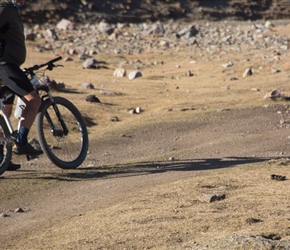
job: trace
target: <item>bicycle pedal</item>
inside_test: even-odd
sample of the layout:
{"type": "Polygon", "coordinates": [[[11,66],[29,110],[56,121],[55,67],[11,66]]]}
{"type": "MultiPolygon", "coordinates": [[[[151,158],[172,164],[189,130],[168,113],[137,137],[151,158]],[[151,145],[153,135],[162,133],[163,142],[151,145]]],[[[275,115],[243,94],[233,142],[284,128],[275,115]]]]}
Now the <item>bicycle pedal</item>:
{"type": "Polygon", "coordinates": [[[38,158],[38,155],[26,155],[26,157],[27,161],[28,161],[38,158]]]}

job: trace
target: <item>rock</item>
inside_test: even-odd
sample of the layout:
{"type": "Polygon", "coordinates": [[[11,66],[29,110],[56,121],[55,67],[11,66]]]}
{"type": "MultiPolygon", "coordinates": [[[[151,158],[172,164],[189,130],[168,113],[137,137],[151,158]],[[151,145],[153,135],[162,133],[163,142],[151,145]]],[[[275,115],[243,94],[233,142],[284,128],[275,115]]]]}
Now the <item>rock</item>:
{"type": "Polygon", "coordinates": [[[234,65],[230,60],[229,62],[221,65],[222,67],[227,68],[232,67],[234,65]]]}
{"type": "Polygon", "coordinates": [[[118,77],[125,77],[126,75],[126,70],[123,68],[119,68],[115,69],[115,70],[113,74],[113,76],[118,77]]]}
{"type": "Polygon", "coordinates": [[[165,47],[169,47],[169,42],[164,40],[161,40],[159,43],[160,46],[165,47]]]}
{"type": "Polygon", "coordinates": [[[23,213],[25,211],[20,207],[18,208],[17,208],[13,211],[16,213],[23,213]]]}
{"type": "Polygon", "coordinates": [[[140,108],[142,107],[136,107],[138,108],[130,109],[129,108],[129,113],[132,114],[139,114],[144,111],[140,108]]]}
{"type": "Polygon", "coordinates": [[[199,201],[204,202],[210,203],[216,201],[222,200],[226,198],[226,195],[224,194],[202,194],[198,199],[199,201]]]}
{"type": "Polygon", "coordinates": [[[9,214],[3,213],[1,213],[0,216],[0,218],[3,218],[10,217],[9,214]]]}
{"type": "Polygon", "coordinates": [[[180,37],[190,38],[196,36],[198,33],[198,29],[194,26],[189,27],[191,28],[185,28],[181,31],[178,34],[179,38],[180,37]]]}
{"type": "Polygon", "coordinates": [[[269,99],[274,99],[274,100],[278,98],[285,98],[285,96],[281,91],[280,89],[276,89],[272,90],[269,94],[268,92],[264,97],[264,99],[271,98],[269,99]]]}
{"type": "Polygon", "coordinates": [[[110,24],[104,21],[103,21],[99,23],[98,27],[99,31],[103,33],[108,33],[106,34],[110,35],[114,32],[115,26],[115,25],[110,24]]]}
{"type": "Polygon", "coordinates": [[[83,68],[86,69],[96,69],[98,68],[98,64],[96,60],[92,58],[89,58],[88,60],[87,58],[83,64],[83,68]]]}
{"type": "Polygon", "coordinates": [[[78,46],[74,48],[73,53],[76,54],[81,55],[85,55],[87,51],[87,48],[83,46],[78,46]]]}
{"type": "Polygon", "coordinates": [[[278,69],[275,69],[273,68],[272,67],[271,72],[275,74],[275,73],[279,73],[282,72],[278,69]]]}
{"type": "Polygon", "coordinates": [[[134,78],[142,77],[142,73],[139,71],[133,71],[128,74],[128,79],[131,80],[136,79],[134,78]]]}
{"type": "Polygon", "coordinates": [[[52,42],[58,40],[58,37],[54,29],[46,29],[45,33],[44,34],[45,40],[48,42],[52,42]]]}
{"type": "Polygon", "coordinates": [[[248,76],[250,76],[254,73],[253,72],[251,68],[247,68],[243,74],[243,76],[244,78],[248,76]]]}
{"type": "Polygon", "coordinates": [[[186,77],[191,77],[195,75],[189,70],[185,72],[184,75],[186,77]]]}
{"type": "Polygon", "coordinates": [[[135,110],[137,114],[141,113],[143,110],[142,111],[141,107],[137,107],[135,110]]]}
{"type": "Polygon", "coordinates": [[[66,19],[63,19],[57,23],[56,28],[59,30],[73,30],[74,28],[74,24],[70,21],[66,19]]]}
{"type": "Polygon", "coordinates": [[[118,122],[119,120],[119,118],[115,116],[113,116],[108,119],[113,122],[118,122]]]}
{"type": "Polygon", "coordinates": [[[154,23],[156,24],[153,24],[152,28],[149,32],[150,35],[151,33],[156,35],[163,36],[165,34],[165,30],[163,25],[159,23],[154,23]]]}
{"type": "Polygon", "coordinates": [[[272,22],[270,21],[266,21],[265,26],[267,28],[273,28],[274,26],[272,22]]]}
{"type": "Polygon", "coordinates": [[[94,85],[91,83],[83,83],[82,86],[87,89],[94,89],[94,85]]]}
{"type": "Polygon", "coordinates": [[[74,60],[70,57],[67,57],[63,59],[64,61],[65,62],[69,62],[74,60]]]}
{"type": "Polygon", "coordinates": [[[86,97],[86,101],[89,102],[95,102],[100,103],[100,100],[94,95],[90,95],[86,97]]]}
{"type": "Polygon", "coordinates": [[[271,176],[272,181],[273,180],[282,181],[286,180],[286,176],[273,174],[271,176]]]}

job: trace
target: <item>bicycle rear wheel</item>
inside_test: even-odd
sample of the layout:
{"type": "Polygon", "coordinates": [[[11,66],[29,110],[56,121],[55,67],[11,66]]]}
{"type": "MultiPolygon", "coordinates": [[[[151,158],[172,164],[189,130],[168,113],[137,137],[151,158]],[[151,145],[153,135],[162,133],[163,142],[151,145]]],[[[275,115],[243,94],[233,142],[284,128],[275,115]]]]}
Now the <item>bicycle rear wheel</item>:
{"type": "Polygon", "coordinates": [[[12,143],[13,145],[12,139],[10,135],[10,133],[3,117],[0,114],[0,175],[2,175],[7,169],[11,161],[12,155],[12,143]]]}
{"type": "Polygon", "coordinates": [[[89,142],[87,129],[83,118],[81,114],[75,106],[71,102],[64,98],[60,97],[54,97],[55,103],[68,130],[68,133],[66,134],[61,123],[56,114],[54,107],[49,99],[44,101],[40,108],[36,118],[36,130],[41,147],[48,158],[57,166],[63,169],[74,169],[81,165],[85,159],[87,154],[89,142]]]}

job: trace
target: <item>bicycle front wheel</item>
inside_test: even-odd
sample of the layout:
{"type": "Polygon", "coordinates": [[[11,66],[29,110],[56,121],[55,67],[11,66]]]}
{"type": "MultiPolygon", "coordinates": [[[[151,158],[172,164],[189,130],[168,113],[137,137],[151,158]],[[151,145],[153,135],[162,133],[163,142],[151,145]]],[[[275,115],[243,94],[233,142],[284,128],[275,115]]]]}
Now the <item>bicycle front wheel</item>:
{"type": "Polygon", "coordinates": [[[48,158],[57,166],[63,169],[74,169],[81,165],[85,159],[87,154],[89,142],[87,129],[83,118],[81,114],[75,106],[71,102],[64,98],[60,97],[54,97],[55,104],[61,116],[61,119],[58,117],[54,106],[49,99],[44,101],[40,108],[36,118],[36,130],[41,147],[48,158]],[[63,126],[62,121],[63,121],[68,131],[66,132],[63,126]]]}
{"type": "Polygon", "coordinates": [[[10,133],[7,126],[5,121],[3,117],[0,114],[0,175],[2,175],[7,169],[11,161],[12,155],[12,150],[13,140],[10,135],[10,133]]]}

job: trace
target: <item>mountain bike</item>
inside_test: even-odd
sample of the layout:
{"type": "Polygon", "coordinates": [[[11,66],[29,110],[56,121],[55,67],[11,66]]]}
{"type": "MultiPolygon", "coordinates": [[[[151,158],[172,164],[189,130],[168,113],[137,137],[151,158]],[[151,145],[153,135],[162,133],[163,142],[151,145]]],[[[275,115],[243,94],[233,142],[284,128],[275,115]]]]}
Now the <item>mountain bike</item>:
{"type": "MultiPolygon", "coordinates": [[[[53,96],[51,88],[48,84],[43,84],[41,78],[46,76],[45,72],[48,70],[52,71],[56,67],[63,67],[54,63],[62,59],[62,57],[58,57],[43,64],[35,65],[23,70],[30,80],[35,89],[41,98],[42,102],[35,120],[36,128],[36,134],[41,148],[50,161],[60,168],[65,169],[74,169],[81,165],[84,161],[87,154],[89,143],[87,127],[81,114],[74,104],[63,97],[57,96],[53,96]],[[42,71],[40,69],[45,67],[42,71]]],[[[3,152],[0,152],[0,175],[5,172],[12,158],[12,150],[15,143],[18,131],[14,129],[5,109],[3,101],[10,97],[12,92],[6,89],[5,91],[0,91],[0,144],[3,145],[3,152]]],[[[27,155],[27,160],[34,157],[27,155]]]]}

